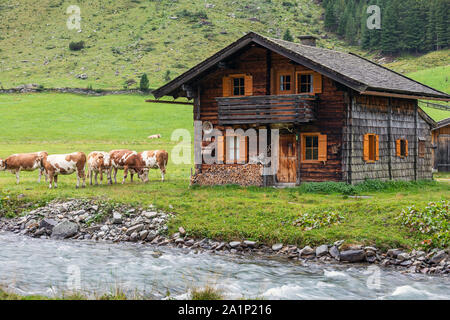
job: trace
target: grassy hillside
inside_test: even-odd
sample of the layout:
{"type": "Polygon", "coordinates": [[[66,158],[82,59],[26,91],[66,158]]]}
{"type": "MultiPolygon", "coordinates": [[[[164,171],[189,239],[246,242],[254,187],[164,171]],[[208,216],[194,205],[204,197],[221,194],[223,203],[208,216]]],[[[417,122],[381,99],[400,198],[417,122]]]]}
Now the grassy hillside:
{"type": "MultiPolygon", "coordinates": [[[[14,0],[0,3],[0,83],[6,88],[29,83],[41,84],[47,87],[65,87],[122,88],[126,80],[133,79],[137,81],[144,71],[148,74],[153,89],[179,74],[251,30],[273,37],[282,37],[287,28],[294,37],[302,34],[325,35],[321,18],[323,9],[312,0],[253,0],[242,2],[231,0],[212,0],[208,1],[188,0],[175,1],[169,0],[120,0],[94,1],[80,0],[76,2],[61,0],[14,0]],[[81,31],[69,30],[66,23],[70,15],[66,13],[68,6],[77,3],[81,12],[81,31]],[[73,41],[85,41],[86,47],[80,51],[69,51],[69,43],[73,41]],[[75,77],[84,73],[89,77],[86,81],[75,77]]],[[[321,40],[319,45],[348,51],[348,46],[330,34],[328,39],[321,40]]]]}

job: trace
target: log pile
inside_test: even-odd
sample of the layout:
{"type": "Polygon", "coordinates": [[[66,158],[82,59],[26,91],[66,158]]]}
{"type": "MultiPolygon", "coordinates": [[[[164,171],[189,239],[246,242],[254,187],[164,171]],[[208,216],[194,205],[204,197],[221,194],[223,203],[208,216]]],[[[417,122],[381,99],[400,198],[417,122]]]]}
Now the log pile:
{"type": "Polygon", "coordinates": [[[204,169],[202,172],[191,177],[191,184],[202,185],[221,185],[234,184],[244,186],[263,186],[262,165],[258,164],[247,164],[245,165],[212,165],[208,168],[204,169]]]}

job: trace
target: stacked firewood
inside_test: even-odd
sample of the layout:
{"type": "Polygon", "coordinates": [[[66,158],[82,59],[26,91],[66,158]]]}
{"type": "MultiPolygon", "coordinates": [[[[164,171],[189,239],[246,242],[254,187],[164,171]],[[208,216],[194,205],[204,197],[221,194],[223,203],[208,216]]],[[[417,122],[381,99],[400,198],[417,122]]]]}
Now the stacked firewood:
{"type": "Polygon", "coordinates": [[[208,168],[206,168],[200,173],[191,177],[191,184],[204,185],[221,185],[234,184],[244,186],[263,186],[262,165],[256,164],[248,164],[246,165],[212,165],[208,168]]]}

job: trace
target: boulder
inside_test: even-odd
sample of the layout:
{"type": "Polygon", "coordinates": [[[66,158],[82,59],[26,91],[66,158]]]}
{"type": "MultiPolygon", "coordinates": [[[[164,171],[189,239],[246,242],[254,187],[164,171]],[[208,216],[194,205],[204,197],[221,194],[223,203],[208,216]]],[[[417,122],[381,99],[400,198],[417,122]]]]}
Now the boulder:
{"type": "Polygon", "coordinates": [[[328,252],[328,246],[326,245],[322,245],[316,248],[316,256],[319,257],[326,255],[328,252]]]}
{"type": "Polygon", "coordinates": [[[310,246],[306,246],[302,249],[301,249],[299,253],[300,257],[309,256],[315,253],[314,248],[313,250],[310,246]]]}
{"type": "Polygon", "coordinates": [[[445,251],[443,250],[438,252],[430,259],[430,263],[433,264],[438,264],[447,257],[447,255],[445,251]]]}
{"type": "Polygon", "coordinates": [[[40,228],[44,228],[48,231],[51,232],[56,225],[57,225],[57,221],[54,220],[49,218],[46,218],[41,221],[39,226],[40,228]]]}
{"type": "Polygon", "coordinates": [[[243,242],[246,247],[253,248],[256,246],[256,242],[254,241],[246,240],[243,242]]]}
{"type": "Polygon", "coordinates": [[[348,250],[340,252],[340,261],[351,262],[353,262],[352,263],[365,261],[366,256],[364,250],[348,250]]]}
{"type": "Polygon", "coordinates": [[[337,247],[338,246],[332,246],[329,250],[330,255],[335,259],[338,260],[340,260],[340,253],[337,247]]]}
{"type": "Polygon", "coordinates": [[[236,248],[240,246],[241,244],[241,242],[239,241],[233,241],[229,243],[230,247],[232,248],[236,248]]]}
{"type": "Polygon", "coordinates": [[[118,212],[113,212],[113,224],[122,224],[123,220],[122,219],[122,215],[118,212]]]}
{"type": "Polygon", "coordinates": [[[283,244],[281,243],[276,243],[278,244],[274,244],[272,247],[273,252],[274,251],[278,251],[282,249],[283,248],[283,244]]]}
{"type": "Polygon", "coordinates": [[[69,238],[75,235],[78,231],[78,224],[68,221],[64,221],[59,223],[53,228],[51,235],[52,238],[58,239],[62,239],[69,238]]]}
{"type": "Polygon", "coordinates": [[[126,235],[127,235],[129,236],[135,232],[137,233],[143,230],[144,226],[143,224],[139,224],[135,225],[131,227],[127,230],[126,235]]]}

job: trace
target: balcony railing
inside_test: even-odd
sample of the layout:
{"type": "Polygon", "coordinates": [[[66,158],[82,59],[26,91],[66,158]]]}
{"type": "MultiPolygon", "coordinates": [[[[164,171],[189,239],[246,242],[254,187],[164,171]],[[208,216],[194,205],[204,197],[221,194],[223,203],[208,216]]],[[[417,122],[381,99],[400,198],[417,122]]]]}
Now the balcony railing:
{"type": "Polygon", "coordinates": [[[307,123],[315,120],[315,115],[316,99],[314,96],[300,95],[270,95],[266,96],[225,97],[216,98],[218,105],[218,113],[219,125],[252,124],[292,123],[307,123]]]}

